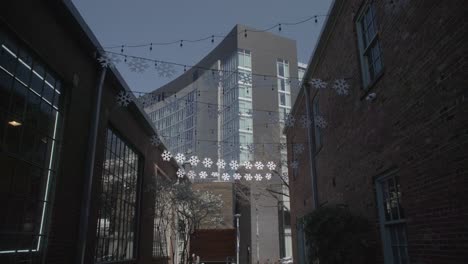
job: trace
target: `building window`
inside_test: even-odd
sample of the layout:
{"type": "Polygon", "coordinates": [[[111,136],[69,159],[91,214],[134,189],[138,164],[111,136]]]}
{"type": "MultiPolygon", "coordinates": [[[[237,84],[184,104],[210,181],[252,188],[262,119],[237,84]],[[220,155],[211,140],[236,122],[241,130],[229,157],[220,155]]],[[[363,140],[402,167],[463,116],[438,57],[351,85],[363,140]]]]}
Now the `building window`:
{"type": "Polygon", "coordinates": [[[407,238],[406,231],[406,225],[404,211],[401,205],[401,197],[400,186],[396,173],[392,173],[380,177],[376,180],[377,200],[382,239],[384,251],[385,264],[404,263],[402,264],[409,263],[407,238]]]}
{"type": "Polygon", "coordinates": [[[96,249],[95,256],[95,262],[121,261],[130,260],[135,258],[136,225],[137,197],[138,182],[140,173],[140,160],[139,156],[126,141],[125,141],[111,129],[107,129],[105,152],[105,158],[101,180],[101,196],[98,213],[96,249]]]}
{"type": "Polygon", "coordinates": [[[61,105],[62,95],[61,83],[59,79],[27,50],[5,32],[0,30],[0,167],[2,171],[0,177],[0,199],[3,205],[0,215],[0,254],[14,254],[40,251],[43,247],[47,238],[47,220],[51,212],[50,199],[57,172],[57,168],[60,128],[63,110],[61,105]]]}
{"type": "Polygon", "coordinates": [[[382,52],[378,32],[374,3],[371,0],[362,10],[358,17],[356,24],[359,48],[362,70],[362,74],[364,85],[364,87],[368,87],[372,82],[378,78],[383,69],[382,52]]]}
{"type": "Polygon", "coordinates": [[[240,67],[249,69],[252,68],[251,61],[251,55],[250,51],[241,49],[239,49],[238,52],[238,66],[240,67]]]}

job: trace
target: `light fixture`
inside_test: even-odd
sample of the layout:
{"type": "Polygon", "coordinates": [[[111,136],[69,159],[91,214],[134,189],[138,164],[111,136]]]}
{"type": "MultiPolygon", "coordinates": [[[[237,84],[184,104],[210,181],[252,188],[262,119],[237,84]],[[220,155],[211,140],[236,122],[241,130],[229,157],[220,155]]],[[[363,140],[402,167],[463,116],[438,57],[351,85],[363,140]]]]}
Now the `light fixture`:
{"type": "Polygon", "coordinates": [[[9,121],[8,124],[14,127],[20,126],[23,124],[15,120],[11,120],[13,121],[9,121]]]}

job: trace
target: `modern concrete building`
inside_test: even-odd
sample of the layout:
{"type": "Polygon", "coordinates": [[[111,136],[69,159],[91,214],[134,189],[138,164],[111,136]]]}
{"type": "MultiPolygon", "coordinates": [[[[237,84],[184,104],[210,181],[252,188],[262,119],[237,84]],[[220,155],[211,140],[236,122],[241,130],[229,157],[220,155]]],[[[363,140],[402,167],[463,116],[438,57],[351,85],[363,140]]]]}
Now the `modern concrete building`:
{"type": "MultiPolygon", "coordinates": [[[[274,196],[264,190],[268,188],[281,191],[283,187],[279,175],[287,172],[287,168],[280,166],[288,160],[285,146],[286,138],[282,134],[284,116],[290,111],[296,92],[292,89],[291,80],[297,80],[298,67],[295,41],[267,32],[262,32],[237,24],[226,38],[194,67],[190,69],[173,81],[149,94],[145,98],[154,99],[154,103],[147,105],[145,109],[165,140],[166,144],[173,154],[182,153],[188,156],[195,155],[200,159],[209,158],[215,161],[222,158],[227,163],[233,160],[241,164],[245,161],[273,161],[279,165],[272,179],[261,184],[250,185],[250,202],[248,206],[237,206],[237,212],[241,212],[241,263],[253,263],[278,260],[280,256],[280,248],[285,242],[280,240],[278,205],[284,198],[274,196]]],[[[198,173],[206,170],[212,180],[220,180],[220,175],[226,171],[232,176],[233,170],[221,170],[215,167],[210,171],[200,165],[191,169],[198,173]]],[[[241,169],[244,174],[251,172],[241,169]]]]}

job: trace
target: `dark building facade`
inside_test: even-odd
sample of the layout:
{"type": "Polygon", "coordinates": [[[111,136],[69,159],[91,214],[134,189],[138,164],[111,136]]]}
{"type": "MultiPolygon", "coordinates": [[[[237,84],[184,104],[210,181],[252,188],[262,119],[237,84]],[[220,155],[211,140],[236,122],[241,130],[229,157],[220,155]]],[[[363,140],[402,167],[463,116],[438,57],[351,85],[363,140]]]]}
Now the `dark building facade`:
{"type": "Polygon", "coordinates": [[[329,124],[323,128],[315,126],[310,130],[294,128],[286,131],[289,142],[311,142],[304,155],[297,157],[289,156],[290,161],[299,160],[299,169],[290,169],[292,227],[295,263],[307,263],[305,239],[299,221],[316,206],[344,204],[353,212],[365,216],[372,224],[375,252],[372,263],[445,263],[460,264],[468,262],[468,209],[467,205],[468,197],[468,93],[467,60],[468,48],[467,5],[465,1],[348,1],[336,0],[307,69],[302,88],[292,111],[295,116],[306,114],[308,104],[313,121],[320,114],[329,124]],[[335,79],[345,79],[350,85],[348,96],[339,96],[332,88],[335,79]],[[315,89],[312,79],[320,79],[330,83],[326,89],[315,89]]]}
{"type": "Polygon", "coordinates": [[[129,88],[115,69],[101,67],[97,60],[101,47],[70,1],[6,1],[0,10],[0,165],[2,172],[0,176],[0,263],[164,263],[172,258],[170,250],[162,253],[156,250],[153,222],[154,192],[145,188],[158,178],[174,179],[178,165],[174,163],[162,162],[161,156],[164,146],[151,146],[150,139],[157,134],[149,119],[140,107],[132,102],[128,107],[118,107],[115,97],[120,91],[129,91],[129,88]]]}

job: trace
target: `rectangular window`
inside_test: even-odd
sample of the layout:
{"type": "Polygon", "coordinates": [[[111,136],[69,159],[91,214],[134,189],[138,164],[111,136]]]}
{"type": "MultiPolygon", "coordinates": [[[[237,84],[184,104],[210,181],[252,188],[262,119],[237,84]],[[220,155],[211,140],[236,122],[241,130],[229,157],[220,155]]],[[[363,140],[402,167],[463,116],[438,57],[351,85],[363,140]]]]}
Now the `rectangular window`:
{"type": "Polygon", "coordinates": [[[407,238],[406,231],[406,224],[404,211],[401,205],[401,197],[400,186],[396,172],[393,172],[380,177],[376,181],[377,201],[383,246],[384,250],[385,264],[404,264],[409,263],[407,238]]]}
{"type": "MultiPolygon", "coordinates": [[[[3,205],[0,215],[0,254],[20,254],[41,251],[47,239],[47,220],[51,212],[51,203],[50,199],[57,172],[58,154],[62,113],[62,90],[60,80],[27,50],[9,36],[4,31],[0,30],[0,167],[2,171],[0,177],[0,199],[3,205]]],[[[20,255],[12,258],[21,259],[20,255]]]]}
{"type": "Polygon", "coordinates": [[[99,205],[98,218],[96,234],[95,262],[100,263],[112,261],[115,262],[120,261],[131,260],[135,258],[136,226],[138,188],[138,184],[140,173],[140,158],[130,145],[111,129],[107,130],[105,149],[105,160],[101,180],[101,197],[99,205]]]}
{"type": "Polygon", "coordinates": [[[370,1],[362,10],[358,17],[356,24],[361,64],[362,68],[362,74],[364,85],[364,87],[368,87],[380,74],[383,70],[382,53],[378,32],[375,9],[373,1],[370,1]]]}
{"type": "Polygon", "coordinates": [[[250,51],[241,49],[239,49],[238,52],[238,66],[241,67],[250,69],[252,67],[251,62],[251,55],[250,51]]]}

